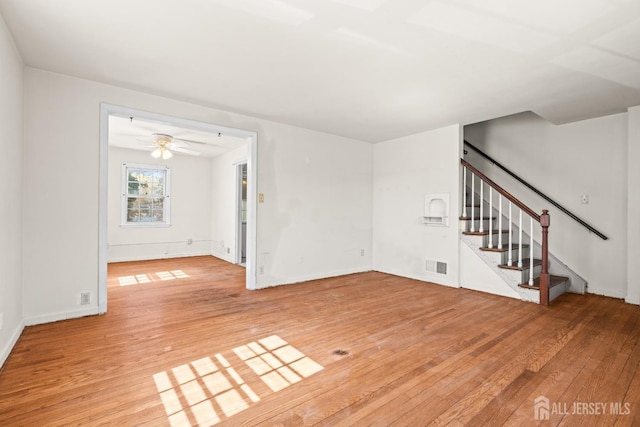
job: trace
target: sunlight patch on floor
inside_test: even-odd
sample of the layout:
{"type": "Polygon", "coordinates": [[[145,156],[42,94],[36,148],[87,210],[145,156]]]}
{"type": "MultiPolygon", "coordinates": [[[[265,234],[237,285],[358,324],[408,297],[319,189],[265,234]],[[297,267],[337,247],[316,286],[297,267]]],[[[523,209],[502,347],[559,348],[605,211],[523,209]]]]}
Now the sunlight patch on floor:
{"type": "MultiPolygon", "coordinates": [[[[120,286],[127,286],[150,283],[154,281],[149,274],[135,274],[137,275],[122,276],[117,278],[120,286]]],[[[157,272],[155,274],[159,279],[163,281],[180,279],[189,278],[190,276],[181,270],[173,270],[169,271],[165,271],[157,272]]]]}
{"type": "Polygon", "coordinates": [[[153,280],[146,274],[136,274],[138,275],[124,276],[118,278],[120,286],[127,286],[140,284],[149,283],[153,280]]]}
{"type": "MultiPolygon", "coordinates": [[[[153,375],[155,384],[169,421],[172,427],[212,426],[245,410],[251,405],[260,401],[260,397],[220,352],[213,357],[205,357],[153,375]]],[[[251,369],[273,392],[277,392],[322,370],[323,367],[276,335],[272,336],[234,348],[233,353],[251,369]]]]}

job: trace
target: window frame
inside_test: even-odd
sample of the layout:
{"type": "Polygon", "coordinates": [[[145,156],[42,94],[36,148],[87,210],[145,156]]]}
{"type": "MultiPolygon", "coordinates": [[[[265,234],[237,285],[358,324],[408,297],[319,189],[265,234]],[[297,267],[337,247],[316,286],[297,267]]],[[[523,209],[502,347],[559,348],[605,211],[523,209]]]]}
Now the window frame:
{"type": "Polygon", "coordinates": [[[171,226],[171,189],[171,169],[169,166],[144,164],[123,162],[122,167],[121,192],[121,216],[120,227],[143,228],[159,228],[171,226]],[[131,170],[137,170],[157,172],[160,171],[164,173],[163,188],[163,196],[152,195],[146,198],[163,198],[163,221],[144,221],[132,222],[128,221],[128,203],[130,198],[146,197],[139,195],[129,193],[128,177],[131,170]]]}

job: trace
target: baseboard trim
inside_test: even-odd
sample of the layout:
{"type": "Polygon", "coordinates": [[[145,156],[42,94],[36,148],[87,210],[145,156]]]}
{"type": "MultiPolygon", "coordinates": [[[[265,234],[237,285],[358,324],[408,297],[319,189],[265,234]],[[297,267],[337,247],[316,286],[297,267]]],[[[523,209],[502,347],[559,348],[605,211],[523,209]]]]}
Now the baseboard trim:
{"type": "Polygon", "coordinates": [[[640,296],[635,296],[631,297],[627,296],[626,298],[625,296],[625,302],[630,304],[639,305],[640,305],[640,296]]]}
{"type": "Polygon", "coordinates": [[[211,253],[207,251],[200,251],[202,252],[189,253],[173,254],[169,256],[156,256],[152,255],[131,257],[121,257],[111,258],[107,260],[108,263],[125,262],[145,261],[161,259],[184,258],[189,257],[204,256],[211,255],[211,253]]]}
{"type": "Polygon", "coordinates": [[[23,319],[14,331],[10,338],[8,343],[0,349],[0,369],[4,365],[14,347],[21,335],[25,327],[25,323],[23,319]]]}
{"type": "Polygon", "coordinates": [[[24,322],[26,326],[30,326],[77,318],[88,316],[97,315],[99,314],[99,308],[96,306],[92,306],[86,308],[64,312],[52,313],[42,315],[27,317],[24,322]]]}
{"type": "Polygon", "coordinates": [[[262,284],[258,283],[257,289],[263,289],[271,287],[289,285],[328,278],[331,278],[353,274],[362,273],[372,271],[371,267],[361,267],[363,268],[352,269],[336,270],[331,272],[319,274],[313,274],[301,276],[287,280],[287,281],[262,284]]]}
{"type": "Polygon", "coordinates": [[[611,289],[589,286],[588,286],[585,293],[600,295],[614,298],[625,299],[626,296],[624,291],[615,289],[611,289]]]}
{"type": "Polygon", "coordinates": [[[460,284],[458,282],[450,280],[445,280],[441,278],[436,279],[431,276],[427,277],[420,275],[409,274],[392,270],[380,269],[373,268],[373,271],[375,271],[396,276],[407,278],[424,282],[429,283],[437,284],[438,285],[456,288],[460,288],[460,284]]]}

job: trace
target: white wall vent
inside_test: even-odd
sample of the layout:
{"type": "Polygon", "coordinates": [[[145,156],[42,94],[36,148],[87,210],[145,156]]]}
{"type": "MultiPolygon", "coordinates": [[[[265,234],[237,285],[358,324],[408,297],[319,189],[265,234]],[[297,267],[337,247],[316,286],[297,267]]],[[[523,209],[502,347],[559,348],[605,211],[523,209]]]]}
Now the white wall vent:
{"type": "Polygon", "coordinates": [[[430,272],[446,275],[447,273],[447,264],[448,263],[439,261],[433,260],[426,260],[426,270],[430,272]]]}

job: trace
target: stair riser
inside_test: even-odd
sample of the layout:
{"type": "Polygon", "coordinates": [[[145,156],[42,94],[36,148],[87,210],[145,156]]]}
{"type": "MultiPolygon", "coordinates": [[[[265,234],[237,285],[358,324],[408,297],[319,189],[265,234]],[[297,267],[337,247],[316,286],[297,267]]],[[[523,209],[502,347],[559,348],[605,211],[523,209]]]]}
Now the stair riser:
{"type": "MultiPolygon", "coordinates": [[[[475,219],[473,222],[475,231],[479,231],[480,229],[480,224],[482,224],[483,229],[488,230],[490,225],[488,219],[483,220],[475,219]]],[[[466,227],[464,231],[471,231],[471,225],[472,221],[470,220],[466,220],[466,227]]],[[[496,227],[495,220],[492,224],[494,228],[496,227]]]]}
{"type": "MultiPolygon", "coordinates": [[[[507,264],[508,262],[509,255],[508,251],[504,252],[483,251],[485,255],[489,260],[496,265],[500,265],[507,264]]],[[[512,250],[512,260],[517,263],[519,250],[517,248],[512,250]]],[[[529,258],[529,247],[523,247],[523,261],[529,258]]]]}
{"type": "MultiPolygon", "coordinates": [[[[489,242],[491,241],[493,247],[498,247],[499,239],[499,234],[497,233],[492,233],[491,238],[488,236],[490,235],[482,236],[482,247],[489,247],[489,242]]],[[[509,237],[508,233],[502,233],[502,243],[503,247],[509,246],[508,245],[509,237]]],[[[512,242],[513,245],[516,242],[512,242]]]]}
{"type": "MultiPolygon", "coordinates": [[[[489,247],[489,235],[471,235],[467,237],[473,240],[473,242],[482,247],[489,247]]],[[[491,237],[492,245],[493,247],[497,248],[499,239],[498,237],[498,233],[492,233],[491,237]]],[[[508,233],[502,233],[502,243],[503,247],[507,247],[509,242],[509,237],[508,233]]],[[[512,245],[517,245],[518,242],[514,238],[512,241],[512,245]]],[[[525,240],[524,244],[529,244],[525,240]]]]}
{"type": "MultiPolygon", "coordinates": [[[[501,257],[500,264],[507,264],[509,259],[509,251],[501,253],[501,257]]],[[[512,260],[513,262],[517,262],[519,258],[519,250],[517,249],[513,249],[511,253],[512,260]]],[[[529,258],[530,254],[529,248],[527,247],[523,247],[522,252],[522,256],[523,260],[525,260],[529,258]]]]}
{"type": "MultiPolygon", "coordinates": [[[[521,270],[523,271],[516,270],[502,269],[504,275],[518,284],[521,283],[525,283],[529,281],[529,269],[521,270]]],[[[534,266],[534,279],[539,277],[541,270],[541,266],[534,266]]]]}

